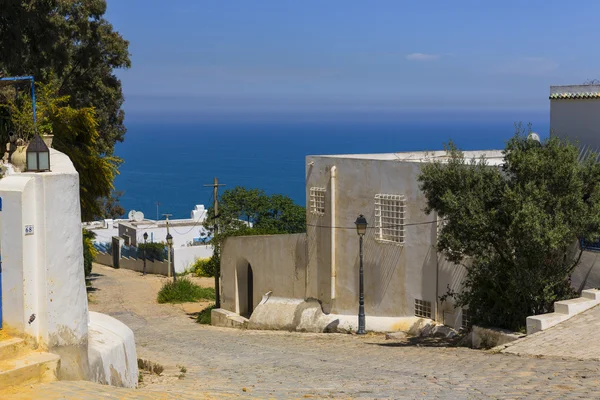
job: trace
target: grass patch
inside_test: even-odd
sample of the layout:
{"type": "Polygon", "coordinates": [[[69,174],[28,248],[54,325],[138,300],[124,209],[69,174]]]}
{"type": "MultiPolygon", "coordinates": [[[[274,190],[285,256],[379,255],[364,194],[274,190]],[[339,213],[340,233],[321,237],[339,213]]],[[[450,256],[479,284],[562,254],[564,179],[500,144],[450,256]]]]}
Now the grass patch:
{"type": "Polygon", "coordinates": [[[201,324],[206,324],[210,325],[211,323],[211,311],[215,308],[214,304],[204,309],[198,314],[197,318],[197,322],[201,324]]]}
{"type": "Polygon", "coordinates": [[[186,278],[182,278],[174,282],[166,282],[158,293],[157,299],[158,303],[173,303],[175,304],[187,302],[193,302],[201,300],[215,300],[215,293],[214,288],[203,288],[186,278]]]}

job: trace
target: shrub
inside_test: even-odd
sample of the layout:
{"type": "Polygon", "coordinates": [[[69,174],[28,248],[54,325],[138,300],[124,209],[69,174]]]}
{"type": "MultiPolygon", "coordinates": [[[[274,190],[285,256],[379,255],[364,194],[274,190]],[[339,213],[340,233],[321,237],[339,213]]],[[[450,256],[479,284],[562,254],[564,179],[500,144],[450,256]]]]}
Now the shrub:
{"type": "Polygon", "coordinates": [[[211,323],[211,312],[215,307],[215,305],[213,304],[204,309],[198,314],[197,319],[197,323],[210,325],[211,323]]]}
{"type": "Polygon", "coordinates": [[[213,257],[210,258],[200,259],[196,260],[191,269],[194,274],[200,277],[214,277],[216,269],[216,264],[213,257]]]}
{"type": "Polygon", "coordinates": [[[164,284],[160,291],[159,291],[157,299],[158,303],[173,303],[175,304],[187,302],[193,302],[201,300],[215,300],[215,292],[213,288],[203,288],[197,285],[186,278],[181,278],[174,282],[170,281],[164,284]]]}
{"type": "Polygon", "coordinates": [[[82,233],[83,239],[83,246],[84,268],[84,273],[86,277],[90,275],[92,270],[92,264],[97,254],[97,251],[93,244],[93,239],[97,236],[93,232],[83,229],[82,233]]]}
{"type": "Polygon", "coordinates": [[[166,244],[161,242],[151,242],[146,244],[142,243],[138,243],[138,256],[140,257],[145,255],[146,260],[147,259],[159,261],[164,261],[166,252],[165,253],[166,244]]]}

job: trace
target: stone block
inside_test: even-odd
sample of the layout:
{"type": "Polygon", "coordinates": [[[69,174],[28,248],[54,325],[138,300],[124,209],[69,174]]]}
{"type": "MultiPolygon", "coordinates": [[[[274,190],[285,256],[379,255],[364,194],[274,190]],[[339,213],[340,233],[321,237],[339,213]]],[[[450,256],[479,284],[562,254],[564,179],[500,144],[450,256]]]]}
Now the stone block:
{"type": "Polygon", "coordinates": [[[477,326],[473,326],[472,335],[472,348],[491,348],[511,342],[526,336],[526,335],[506,330],[495,328],[485,328],[477,326]]]}
{"type": "Polygon", "coordinates": [[[590,308],[598,304],[598,301],[583,297],[577,298],[555,302],[554,307],[556,313],[567,314],[570,316],[573,316],[590,308]]]}
{"type": "Polygon", "coordinates": [[[582,291],[582,297],[600,302],[600,290],[596,289],[588,289],[582,291]]]}
{"type": "Polygon", "coordinates": [[[233,312],[221,308],[211,310],[211,325],[216,326],[222,327],[243,329],[247,328],[249,320],[233,312]]]}
{"type": "Polygon", "coordinates": [[[540,331],[547,329],[552,326],[553,326],[570,318],[569,314],[555,313],[550,313],[527,317],[526,322],[527,335],[540,331]]]}
{"type": "Polygon", "coordinates": [[[403,340],[407,338],[407,333],[403,332],[391,332],[393,333],[388,333],[385,335],[385,339],[388,340],[403,340]]]}

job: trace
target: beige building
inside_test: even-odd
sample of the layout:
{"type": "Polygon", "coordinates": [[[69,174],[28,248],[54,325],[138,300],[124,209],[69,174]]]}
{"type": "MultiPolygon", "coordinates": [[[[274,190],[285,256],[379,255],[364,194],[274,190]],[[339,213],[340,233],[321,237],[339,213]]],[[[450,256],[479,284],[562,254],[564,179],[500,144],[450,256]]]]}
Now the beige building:
{"type": "MultiPolygon", "coordinates": [[[[425,199],[417,180],[423,163],[446,158],[446,151],[431,152],[314,156],[307,156],[306,175],[307,234],[243,237],[231,237],[225,242],[222,255],[222,309],[244,316],[251,316],[249,324],[259,328],[279,328],[305,330],[319,330],[332,325],[348,328],[357,327],[359,279],[359,240],[354,223],[359,214],[364,214],[370,226],[364,239],[365,308],[367,317],[367,329],[384,331],[407,330],[421,318],[430,318],[458,328],[463,324],[463,313],[448,302],[442,304],[437,300],[448,288],[459,289],[465,272],[463,267],[448,263],[436,250],[438,223],[436,214],[424,214],[425,199]],[[305,300],[318,300],[319,310],[315,310],[305,300]]],[[[490,165],[502,165],[501,150],[465,152],[467,158],[485,156],[490,165]]]]}
{"type": "Polygon", "coordinates": [[[600,149],[600,85],[570,85],[568,86],[551,86],[550,91],[550,122],[551,134],[578,142],[580,146],[590,150],[596,151],[600,149]]]}

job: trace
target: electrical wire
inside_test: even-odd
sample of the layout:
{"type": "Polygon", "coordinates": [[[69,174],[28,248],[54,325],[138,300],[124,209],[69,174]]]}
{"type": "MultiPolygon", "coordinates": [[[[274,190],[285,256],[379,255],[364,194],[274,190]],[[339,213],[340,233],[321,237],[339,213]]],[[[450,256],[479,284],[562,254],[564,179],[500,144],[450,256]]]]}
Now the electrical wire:
{"type": "MultiPolygon", "coordinates": [[[[203,224],[205,222],[197,221],[196,222],[187,232],[183,233],[182,233],[178,231],[172,226],[169,228],[171,229],[176,233],[180,235],[186,235],[188,234],[200,224],[202,223],[203,224]]],[[[209,202],[206,204],[211,204],[214,197],[214,193],[210,193],[212,194],[209,197],[209,202]]],[[[205,210],[208,211],[208,209],[205,210]]]]}
{"type": "MultiPolygon", "coordinates": [[[[435,220],[431,221],[417,223],[409,223],[403,224],[387,225],[387,224],[382,228],[386,229],[398,227],[415,226],[420,225],[424,225],[438,223],[445,220],[435,220]]],[[[307,224],[307,226],[320,228],[335,229],[350,229],[355,230],[356,226],[351,227],[337,226],[329,226],[323,225],[307,224]]],[[[371,226],[367,226],[367,229],[381,229],[382,227],[371,226]]]]}

